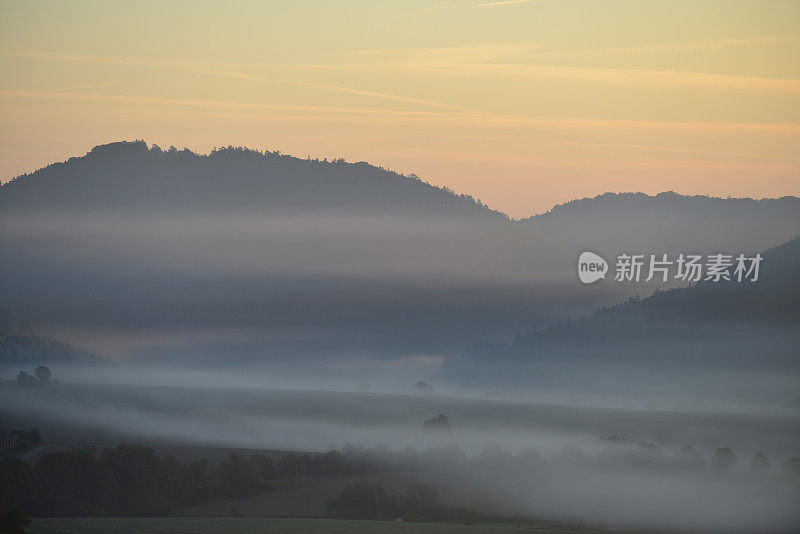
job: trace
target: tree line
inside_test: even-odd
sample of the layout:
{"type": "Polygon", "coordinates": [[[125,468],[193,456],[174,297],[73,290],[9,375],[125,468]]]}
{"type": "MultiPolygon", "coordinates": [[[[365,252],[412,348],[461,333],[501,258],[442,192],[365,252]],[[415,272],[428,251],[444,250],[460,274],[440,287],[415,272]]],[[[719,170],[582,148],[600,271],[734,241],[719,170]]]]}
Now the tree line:
{"type": "MultiPolygon", "coordinates": [[[[346,446],[323,454],[287,454],[277,459],[258,454],[247,456],[234,454],[217,465],[203,459],[186,463],[173,456],[161,456],[153,449],[146,446],[123,444],[97,452],[85,448],[44,454],[35,466],[15,458],[7,458],[0,462],[0,511],[18,510],[28,516],[39,517],[145,516],[162,517],[175,515],[184,507],[210,501],[243,497],[271,491],[273,480],[294,480],[309,476],[349,476],[379,471],[444,469],[463,470],[491,468],[497,472],[581,467],[620,470],[628,469],[675,470],[731,469],[737,462],[735,452],[722,446],[708,461],[689,445],[668,456],[652,444],[631,442],[614,436],[604,439],[608,445],[595,456],[584,455],[573,443],[547,458],[531,447],[514,456],[493,443],[471,458],[456,445],[430,448],[419,452],[411,447],[396,451],[383,447],[346,446]]],[[[328,502],[328,513],[335,517],[388,518],[393,515],[442,520],[457,518],[462,512],[440,506],[432,489],[413,485],[404,496],[389,496],[373,487],[356,484],[328,502]]],[[[747,466],[754,471],[770,470],[770,462],[763,453],[757,453],[747,466]]],[[[800,480],[800,456],[783,463],[783,472],[800,480]]]]}
{"type": "Polygon", "coordinates": [[[0,461],[0,498],[4,510],[19,509],[28,516],[45,517],[130,516],[172,516],[183,506],[222,499],[242,497],[271,491],[270,480],[281,479],[294,480],[301,476],[338,476],[363,472],[363,468],[345,461],[341,452],[334,450],[318,455],[288,453],[277,460],[263,455],[242,456],[234,454],[216,466],[205,459],[186,463],[173,456],[159,456],[154,449],[145,446],[121,444],[98,453],[85,449],[80,449],[43,454],[35,467],[14,457],[0,461]]]}

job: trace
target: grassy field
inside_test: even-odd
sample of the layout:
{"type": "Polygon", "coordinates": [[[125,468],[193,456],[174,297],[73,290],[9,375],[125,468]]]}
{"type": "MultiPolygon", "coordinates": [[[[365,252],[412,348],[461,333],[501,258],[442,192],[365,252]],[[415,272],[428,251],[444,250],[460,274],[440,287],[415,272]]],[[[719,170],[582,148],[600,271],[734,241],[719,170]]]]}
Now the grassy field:
{"type": "Polygon", "coordinates": [[[282,516],[305,517],[318,517],[324,515],[327,498],[338,495],[344,488],[347,483],[363,481],[382,486],[387,492],[396,494],[405,490],[409,483],[420,478],[416,473],[397,472],[375,473],[352,477],[303,479],[293,487],[275,487],[275,491],[268,493],[241,498],[211,502],[188,507],[182,510],[183,515],[196,517],[213,516],[227,516],[233,508],[244,517],[278,517],[282,516]]]}
{"type": "Polygon", "coordinates": [[[432,534],[436,533],[449,534],[591,534],[603,531],[544,526],[491,523],[475,525],[437,524],[429,523],[396,523],[392,522],[315,519],[216,518],[106,518],[102,519],[35,519],[27,530],[32,534],[105,534],[112,532],[116,534],[245,534],[249,533],[314,534],[432,534]]]}

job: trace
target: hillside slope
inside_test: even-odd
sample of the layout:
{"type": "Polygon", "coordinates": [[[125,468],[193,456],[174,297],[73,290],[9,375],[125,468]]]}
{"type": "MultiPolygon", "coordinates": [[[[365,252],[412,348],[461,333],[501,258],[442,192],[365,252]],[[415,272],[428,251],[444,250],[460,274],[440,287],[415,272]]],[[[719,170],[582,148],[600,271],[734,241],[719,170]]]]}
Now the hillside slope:
{"type": "Polygon", "coordinates": [[[658,253],[674,254],[704,252],[753,253],[778,245],[800,235],[800,197],[787,197],[771,199],[725,198],[680,195],[673,192],[665,192],[652,196],[641,193],[608,193],[592,198],[579,199],[555,207],[546,213],[523,220],[542,235],[575,251],[592,250],[609,255],[615,255],[621,252],[658,253]]]}
{"type": "Polygon", "coordinates": [[[471,384],[510,383],[556,389],[560,384],[579,385],[587,390],[617,391],[646,390],[655,396],[673,383],[690,383],[702,389],[706,383],[724,384],[728,394],[738,390],[743,400],[752,393],[750,381],[772,377],[759,383],[761,395],[777,394],[781,399],[774,401],[800,408],[795,376],[800,367],[800,285],[796,282],[800,268],[800,238],[763,252],[759,281],[703,281],[689,287],[660,291],[647,298],[634,297],[611,307],[601,307],[587,317],[559,322],[543,329],[517,334],[511,342],[480,342],[445,362],[443,372],[452,379],[471,384]]]}
{"type": "Polygon", "coordinates": [[[0,209],[17,211],[42,209],[209,210],[251,209],[302,210],[349,210],[382,213],[390,211],[447,215],[505,217],[499,213],[490,210],[468,195],[458,195],[449,190],[433,186],[415,177],[408,177],[362,162],[305,160],[272,152],[262,152],[236,147],[221,148],[205,155],[174,148],[164,152],[157,146],[148,147],[144,141],[112,143],[95,147],[88,153],[16,178],[0,187],[0,209]]]}

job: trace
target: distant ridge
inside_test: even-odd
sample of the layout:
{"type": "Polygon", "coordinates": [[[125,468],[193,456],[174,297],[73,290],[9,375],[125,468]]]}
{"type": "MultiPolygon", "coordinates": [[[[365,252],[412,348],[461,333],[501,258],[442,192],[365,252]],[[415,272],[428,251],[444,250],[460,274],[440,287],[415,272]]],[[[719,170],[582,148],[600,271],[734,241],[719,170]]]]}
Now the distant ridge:
{"type": "Polygon", "coordinates": [[[653,196],[642,193],[607,193],[591,198],[578,199],[556,206],[546,213],[523,219],[523,223],[529,224],[541,234],[575,251],[592,250],[610,255],[622,252],[660,253],[701,252],[713,251],[734,253],[745,252],[752,253],[781,244],[800,234],[800,198],[792,196],[771,199],[725,198],[698,195],[690,196],[668,191],[653,196]]]}
{"type": "Polygon", "coordinates": [[[610,206],[615,205],[619,207],[626,205],[631,206],[636,205],[649,207],[663,205],[669,202],[674,206],[679,205],[689,206],[715,203],[738,204],[744,206],[750,206],[759,204],[780,205],[796,205],[800,198],[793,196],[757,199],[746,197],[718,197],[707,195],[685,195],[670,191],[664,191],[651,196],[641,192],[622,192],[618,193],[608,192],[592,197],[587,197],[576,199],[556,205],[545,213],[537,214],[521,220],[531,222],[538,219],[577,213],[591,206],[610,206]]]}
{"type": "Polygon", "coordinates": [[[22,365],[33,366],[43,363],[98,363],[102,361],[101,357],[96,354],[79,349],[67,343],[44,336],[38,335],[27,326],[14,327],[6,321],[0,319],[0,365],[22,365]]]}
{"type": "Polygon", "coordinates": [[[265,208],[321,211],[346,209],[360,211],[417,213],[508,218],[468,195],[460,195],[446,188],[433,186],[413,175],[406,176],[363,162],[349,163],[342,159],[322,160],[301,159],[276,152],[262,152],[240,147],[219,148],[206,155],[173,148],[164,151],[156,145],[149,147],[144,140],[116,142],[97,146],[84,156],[72,158],[15,178],[0,187],[0,207],[13,210],[64,208],[113,209],[123,207],[127,209],[250,209],[265,208]]]}

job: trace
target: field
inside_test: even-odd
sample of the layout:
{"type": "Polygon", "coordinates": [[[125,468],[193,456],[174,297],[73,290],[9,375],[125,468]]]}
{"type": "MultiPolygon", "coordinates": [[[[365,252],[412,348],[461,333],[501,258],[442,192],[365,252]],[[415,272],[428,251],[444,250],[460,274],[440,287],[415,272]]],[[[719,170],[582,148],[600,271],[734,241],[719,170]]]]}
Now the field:
{"type": "Polygon", "coordinates": [[[309,478],[291,484],[295,487],[275,487],[277,491],[243,498],[218,501],[188,507],[182,510],[183,515],[196,517],[211,516],[226,516],[233,509],[245,517],[265,517],[286,516],[319,517],[324,515],[327,498],[339,494],[347,483],[362,481],[381,486],[389,493],[400,494],[411,481],[418,480],[428,483],[435,483],[440,496],[447,502],[456,501],[451,494],[451,485],[445,484],[447,480],[446,473],[424,473],[409,471],[394,472],[375,473],[349,477],[327,478],[309,478]]]}
{"type": "MultiPolygon", "coordinates": [[[[188,462],[202,457],[216,462],[235,452],[245,456],[257,452],[277,456],[283,451],[325,451],[329,447],[359,451],[352,457],[373,466],[356,476],[320,477],[302,473],[298,481],[270,480],[271,492],[185,507],[166,531],[193,532],[225,532],[226,525],[234,524],[230,531],[265,530],[312,532],[323,516],[327,499],[340,494],[347,483],[363,481],[382,487],[389,495],[400,496],[413,480],[433,487],[442,503],[499,518],[564,518],[592,526],[621,525],[632,528],[655,524],[667,530],[752,531],[797,531],[796,480],[780,467],[800,450],[800,420],[798,416],[605,409],[429,395],[178,387],[114,386],[91,384],[60,384],[47,388],[28,389],[0,381],[0,419],[11,428],[40,427],[47,443],[90,443],[100,449],[120,441],[144,444],[188,462]],[[437,414],[447,414],[453,428],[449,434],[423,432],[422,421],[437,414]],[[734,450],[737,464],[710,468],[719,448],[734,450]],[[684,466],[682,457],[673,454],[690,443],[703,466],[684,466]],[[767,456],[772,467],[761,472],[748,469],[757,451],[767,456]],[[387,458],[386,470],[379,472],[369,458],[387,458]],[[275,523],[268,519],[285,517],[300,523],[275,523]],[[373,448],[365,450],[343,446],[349,442],[373,448]]],[[[127,528],[96,522],[38,523],[33,532],[63,531],[96,532],[158,532],[158,526],[129,519],[127,528]]],[[[414,533],[424,526],[375,523],[369,533],[401,528],[414,533]]],[[[346,523],[334,522],[319,531],[354,531],[346,523]]],[[[487,532],[473,527],[466,532],[487,532]]],[[[355,523],[364,529],[371,523],[355,523]]]]}
{"type": "Polygon", "coordinates": [[[161,533],[180,534],[246,534],[250,532],[268,533],[275,532],[290,534],[336,534],[341,533],[364,534],[433,534],[452,534],[456,533],[473,534],[592,534],[606,531],[536,525],[522,525],[503,523],[488,523],[477,525],[460,525],[437,523],[398,523],[387,521],[351,521],[332,519],[262,519],[240,518],[107,518],[103,519],[35,519],[28,530],[32,534],[103,534],[110,532],[121,534],[157,534],[161,533]]]}
{"type": "Polygon", "coordinates": [[[590,534],[604,531],[532,525],[490,523],[475,525],[440,524],[426,523],[400,523],[390,522],[311,519],[208,518],[107,518],[103,519],[35,519],[28,530],[32,534],[103,534],[111,532],[118,534],[157,534],[161,533],[190,534],[245,534],[249,533],[322,534],[346,533],[351,534],[501,534],[568,534],[590,534]]]}

